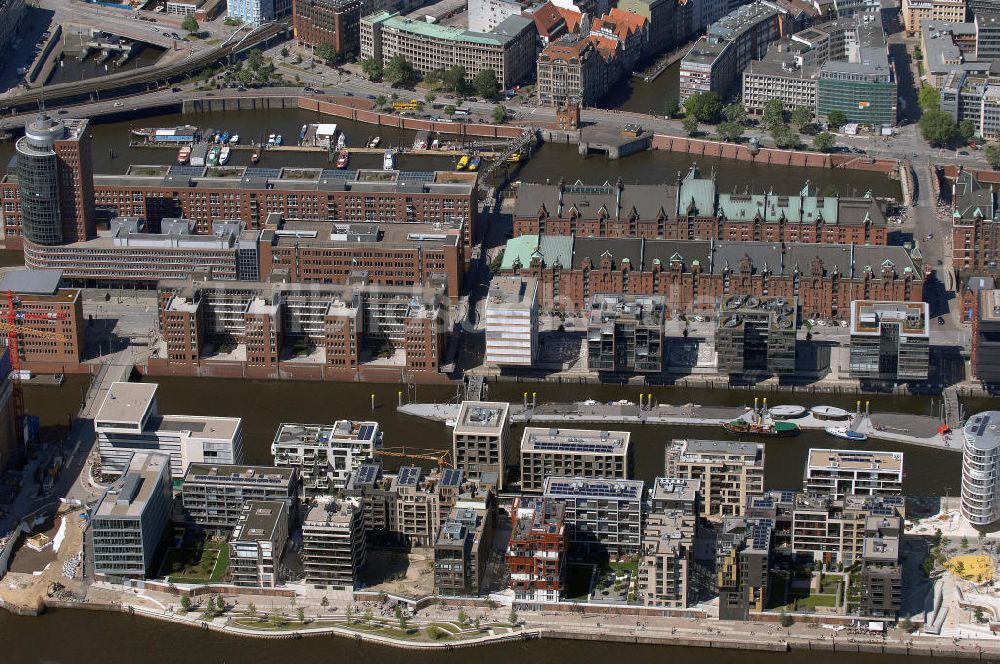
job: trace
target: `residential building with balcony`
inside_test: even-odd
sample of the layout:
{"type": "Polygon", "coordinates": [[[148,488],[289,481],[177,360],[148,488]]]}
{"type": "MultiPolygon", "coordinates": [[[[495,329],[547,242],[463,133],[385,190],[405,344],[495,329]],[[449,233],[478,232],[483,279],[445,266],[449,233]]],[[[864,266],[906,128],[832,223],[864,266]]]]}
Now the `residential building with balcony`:
{"type": "Polygon", "coordinates": [[[744,442],[677,439],[672,440],[665,453],[665,477],[700,481],[700,516],[711,519],[719,519],[729,516],[740,516],[744,514],[749,498],[764,492],[765,445],[744,442]]]}
{"type": "Polygon", "coordinates": [[[808,492],[828,494],[840,499],[848,495],[898,495],[902,493],[904,473],[903,452],[819,449],[809,449],[802,488],[808,492]]]}
{"type": "Polygon", "coordinates": [[[486,473],[496,477],[496,488],[501,491],[504,487],[508,466],[512,459],[510,433],[510,404],[505,402],[462,401],[452,434],[453,442],[452,454],[455,468],[462,471],[469,480],[480,481],[486,473]]]}
{"type": "Polygon", "coordinates": [[[355,498],[341,499],[322,497],[310,508],[302,523],[302,554],[305,584],[315,589],[332,590],[351,592],[360,585],[359,576],[367,561],[367,540],[361,501],[355,498]]]}
{"type": "Polygon", "coordinates": [[[588,312],[587,335],[587,369],[593,371],[612,373],[660,373],[664,367],[663,360],[665,301],[664,297],[606,294],[596,294],[592,297],[588,312]]]}
{"type": "Polygon", "coordinates": [[[638,577],[638,593],[645,607],[688,608],[691,594],[689,578],[693,561],[697,515],[688,515],[674,509],[660,512],[654,511],[646,519],[643,531],[638,577]]]}
{"type": "Polygon", "coordinates": [[[850,338],[850,375],[854,378],[881,381],[926,381],[929,374],[929,363],[930,319],[928,302],[891,302],[853,301],[851,305],[850,338]]]}
{"type": "Polygon", "coordinates": [[[190,463],[187,468],[181,488],[181,499],[186,519],[198,526],[212,532],[227,533],[234,528],[242,512],[244,503],[250,500],[263,501],[284,501],[288,506],[288,513],[294,515],[297,510],[297,501],[299,477],[296,469],[271,466],[254,466],[204,463],[190,463]]]}
{"type": "Polygon", "coordinates": [[[989,526],[1000,519],[1000,411],[985,411],[972,416],[966,422],[962,432],[964,440],[963,453],[961,503],[961,514],[975,527],[989,526]]]}
{"type": "Polygon", "coordinates": [[[538,348],[538,316],[537,279],[515,276],[494,276],[490,283],[486,301],[486,355],[485,360],[486,364],[500,366],[533,366],[538,348]]]}
{"type": "Polygon", "coordinates": [[[285,501],[251,501],[246,502],[228,543],[230,550],[230,574],[232,583],[237,586],[273,588],[282,583],[284,576],[282,558],[288,538],[289,511],[285,501]]]}
{"type": "Polygon", "coordinates": [[[632,472],[632,452],[629,432],[549,428],[525,427],[520,446],[521,490],[527,493],[539,493],[543,491],[546,479],[550,477],[585,477],[603,479],[630,479],[632,472]]]}
{"type": "Polygon", "coordinates": [[[382,440],[380,425],[373,421],[338,420],[332,425],[320,425],[285,423],[280,424],[270,448],[276,467],[294,470],[300,478],[300,494],[304,499],[329,494],[332,490],[344,488],[347,484],[350,474],[364,463],[378,461],[382,440]]]}
{"type": "Polygon", "coordinates": [[[767,519],[751,519],[733,516],[724,518],[716,543],[716,579],[719,596],[719,620],[747,620],[751,611],[765,610],[770,586],[771,551],[773,540],[773,524],[767,519]]]}
{"type": "Polygon", "coordinates": [[[452,508],[446,521],[441,525],[434,543],[434,590],[437,595],[448,596],[478,596],[486,594],[487,572],[496,524],[495,504],[492,494],[488,491],[474,494],[463,494],[452,508]]]}
{"type": "Polygon", "coordinates": [[[543,494],[546,501],[560,502],[564,505],[564,518],[571,554],[576,555],[617,558],[632,556],[640,553],[642,540],[644,484],[643,480],[599,479],[578,476],[572,477],[549,476],[545,479],[543,494]]]}
{"type": "Polygon", "coordinates": [[[517,496],[511,509],[512,529],[506,554],[507,563],[510,570],[510,582],[517,604],[539,605],[560,600],[565,583],[568,548],[568,537],[564,517],[565,505],[544,498],[517,496]]]}

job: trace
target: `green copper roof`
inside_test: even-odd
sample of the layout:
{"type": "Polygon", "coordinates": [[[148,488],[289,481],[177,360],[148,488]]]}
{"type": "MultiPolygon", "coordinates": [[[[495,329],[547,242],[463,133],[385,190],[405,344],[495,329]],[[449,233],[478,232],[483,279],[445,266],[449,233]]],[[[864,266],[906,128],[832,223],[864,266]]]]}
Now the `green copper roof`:
{"type": "Polygon", "coordinates": [[[538,235],[521,235],[507,241],[505,248],[501,265],[501,270],[513,270],[515,262],[519,262],[522,268],[526,268],[530,264],[531,256],[539,248],[539,240],[538,235]]]}
{"type": "Polygon", "coordinates": [[[370,23],[382,23],[383,30],[395,30],[439,40],[472,43],[494,46],[502,46],[515,37],[520,30],[530,23],[531,19],[517,16],[515,21],[506,20],[489,33],[474,32],[460,28],[441,25],[400,16],[396,13],[380,11],[363,19],[370,23]]]}

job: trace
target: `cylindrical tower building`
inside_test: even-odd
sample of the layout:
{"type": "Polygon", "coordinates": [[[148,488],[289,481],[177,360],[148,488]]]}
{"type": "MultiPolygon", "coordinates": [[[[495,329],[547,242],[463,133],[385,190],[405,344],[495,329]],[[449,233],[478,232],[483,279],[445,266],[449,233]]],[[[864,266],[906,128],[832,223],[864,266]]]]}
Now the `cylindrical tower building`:
{"type": "Polygon", "coordinates": [[[1000,411],[987,411],[973,416],[968,420],[962,432],[964,438],[961,499],[961,514],[975,527],[986,526],[1000,520],[1000,411]]]}
{"type": "Polygon", "coordinates": [[[56,149],[56,141],[63,139],[67,132],[64,124],[43,113],[38,119],[27,124],[25,136],[16,142],[17,160],[17,170],[22,219],[22,230],[24,238],[32,243],[46,245],[60,244],[63,240],[63,226],[61,217],[59,187],[59,167],[56,149]]]}

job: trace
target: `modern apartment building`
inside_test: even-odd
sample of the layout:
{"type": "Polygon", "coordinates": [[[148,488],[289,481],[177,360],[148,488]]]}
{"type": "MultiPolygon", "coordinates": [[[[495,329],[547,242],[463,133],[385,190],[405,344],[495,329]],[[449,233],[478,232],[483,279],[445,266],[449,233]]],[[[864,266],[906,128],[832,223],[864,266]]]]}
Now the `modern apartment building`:
{"type": "Polygon", "coordinates": [[[883,302],[859,300],[851,302],[850,343],[850,374],[852,378],[868,379],[882,381],[922,381],[927,379],[929,374],[929,363],[930,319],[928,302],[883,302]]]}
{"type": "Polygon", "coordinates": [[[844,34],[846,59],[829,59],[821,65],[817,93],[817,115],[827,117],[835,110],[844,114],[849,122],[865,123],[874,126],[895,125],[897,117],[897,85],[893,65],[889,62],[887,42],[880,13],[859,15],[853,27],[844,34]]]}
{"type": "Polygon", "coordinates": [[[391,489],[391,480],[383,475],[381,463],[363,464],[352,472],[343,491],[345,496],[358,499],[362,505],[363,522],[368,542],[380,539],[391,539],[393,526],[395,519],[395,495],[391,489]]]}
{"type": "Polygon", "coordinates": [[[284,567],[282,560],[288,537],[289,512],[286,501],[260,501],[252,500],[246,502],[229,540],[230,554],[229,568],[232,584],[239,586],[272,588],[282,583],[284,567]]]}
{"type": "Polygon", "coordinates": [[[673,477],[657,477],[650,487],[648,498],[651,513],[677,512],[687,517],[696,518],[701,514],[701,500],[702,484],[700,480],[688,479],[673,477]]]}
{"type": "Polygon", "coordinates": [[[394,496],[394,505],[391,527],[393,534],[400,540],[413,546],[433,547],[441,526],[446,520],[462,491],[464,480],[462,471],[448,468],[428,475],[417,466],[400,467],[395,476],[390,478],[390,489],[394,496]]]}
{"type": "Polygon", "coordinates": [[[385,65],[396,55],[402,56],[421,74],[462,65],[470,81],[483,70],[493,70],[502,88],[508,89],[529,76],[535,58],[536,34],[533,20],[519,15],[509,16],[488,32],[479,32],[429,23],[400,15],[394,12],[381,11],[362,18],[360,28],[361,58],[373,58],[385,65]]]}
{"type": "MultiPolygon", "coordinates": [[[[580,241],[591,238],[643,238],[652,242],[636,256],[623,252],[629,243],[602,243],[613,254],[639,258],[648,253],[647,264],[659,260],[664,273],[677,262],[691,264],[692,259],[703,259],[697,244],[674,244],[678,241],[705,240],[777,243],[887,245],[888,224],[881,204],[869,193],[859,196],[823,196],[807,182],[797,194],[781,195],[772,192],[757,194],[725,191],[718,186],[714,174],[703,174],[695,165],[684,175],[662,184],[626,184],[621,180],[601,183],[521,183],[513,213],[513,228],[515,236],[542,235],[553,240],[550,247],[532,246],[525,254],[504,255],[504,265],[517,256],[526,268],[534,251],[542,252],[545,263],[551,265],[557,257],[572,263],[573,244],[568,247],[569,257],[561,255],[557,236],[576,236],[580,241]],[[678,262],[666,251],[677,251],[678,262]]],[[[707,259],[699,266],[709,268],[707,259]]],[[[601,255],[591,256],[596,264],[601,255]]],[[[619,294],[625,290],[606,291],[619,294]]]]}
{"type": "Polygon", "coordinates": [[[515,276],[494,276],[491,281],[486,301],[486,355],[485,360],[486,364],[500,366],[533,366],[538,348],[538,320],[537,279],[515,276]]]}
{"type": "Polygon", "coordinates": [[[553,107],[576,106],[594,106],[606,95],[613,81],[614,53],[593,36],[569,33],[549,42],[538,56],[536,70],[538,100],[541,105],[553,107]]]}
{"type": "Polygon", "coordinates": [[[12,47],[12,43],[17,37],[20,26],[25,13],[26,6],[24,0],[2,0],[0,3],[0,51],[9,52],[12,47]]]}
{"type": "MultiPolygon", "coordinates": [[[[35,334],[24,333],[17,336],[19,366],[41,373],[62,373],[80,364],[86,345],[86,320],[83,314],[81,290],[63,287],[62,273],[58,270],[35,270],[10,268],[0,278],[0,293],[11,293],[16,314],[23,325],[39,332],[35,334]]],[[[0,320],[8,320],[10,303],[6,297],[0,297],[0,320]]],[[[6,333],[2,342],[7,343],[6,333]]]]}
{"type": "Polygon", "coordinates": [[[804,491],[826,494],[839,498],[849,495],[897,495],[902,493],[904,472],[902,452],[888,452],[853,450],[809,449],[803,483],[804,491]]]}
{"type": "Polygon", "coordinates": [[[297,509],[298,471],[293,468],[202,463],[190,463],[187,468],[181,489],[181,498],[186,518],[198,526],[212,532],[227,533],[235,527],[247,501],[284,501],[288,507],[288,514],[294,515],[297,509]]]}
{"type": "Polygon", "coordinates": [[[665,299],[661,296],[645,296],[606,294],[596,294],[592,297],[588,313],[587,336],[587,369],[593,371],[615,373],[661,373],[664,367],[663,360],[665,299]]]}
{"type": "Polygon", "coordinates": [[[138,452],[157,451],[168,455],[170,477],[179,480],[183,479],[191,463],[239,464],[243,462],[243,434],[241,418],[176,415],[160,415],[156,399],[157,384],[114,382],[109,389],[95,418],[94,422],[101,462],[101,472],[106,476],[117,476],[126,472],[131,455],[138,452]]]}
{"type": "Polygon", "coordinates": [[[350,473],[364,463],[378,461],[379,450],[382,446],[382,434],[379,424],[373,421],[338,420],[332,425],[322,425],[283,423],[279,425],[271,447],[276,467],[294,469],[300,477],[300,496],[307,498],[329,494],[332,490],[344,488],[347,484],[350,473]]]}
{"type": "Polygon", "coordinates": [[[136,451],[126,460],[121,477],[107,489],[91,512],[85,537],[88,556],[95,574],[113,577],[130,577],[145,578],[157,574],[152,567],[167,529],[171,506],[170,469],[168,456],[154,452],[136,451]]]}
{"type": "Polygon", "coordinates": [[[352,591],[359,586],[360,573],[367,561],[367,540],[361,501],[355,498],[339,499],[323,497],[309,510],[302,524],[302,554],[305,583],[314,589],[352,591]]]}
{"type": "Polygon", "coordinates": [[[25,135],[15,143],[16,159],[15,177],[19,194],[17,216],[19,225],[28,244],[42,246],[87,240],[94,235],[94,194],[91,166],[91,139],[88,131],[89,121],[85,119],[54,119],[43,112],[37,119],[28,122],[25,127],[25,135]]]}
{"type": "Polygon", "coordinates": [[[770,374],[789,374],[795,372],[796,338],[798,323],[798,299],[773,296],[749,296],[733,295],[719,299],[715,342],[718,358],[718,373],[738,376],[770,374]]]}
{"type": "Polygon", "coordinates": [[[490,492],[475,495],[463,494],[450,512],[446,521],[441,525],[434,543],[434,594],[445,596],[477,596],[486,594],[486,574],[492,548],[495,524],[495,506],[490,492]]]}
{"type": "Polygon", "coordinates": [[[764,56],[769,44],[780,36],[780,12],[770,4],[763,2],[755,2],[737,8],[709,26],[706,33],[684,57],[680,64],[680,103],[695,93],[714,92],[724,99],[728,96],[732,84],[737,81],[751,60],[758,60],[764,56]]]}
{"type": "Polygon", "coordinates": [[[420,287],[367,285],[365,274],[357,274],[357,283],[345,285],[206,281],[163,281],[159,283],[160,329],[165,351],[149,362],[162,364],[172,373],[198,373],[199,367],[213,365],[209,356],[222,345],[236,349],[236,356],[216,359],[243,362],[249,375],[274,376],[279,367],[288,371],[311,370],[308,375],[325,379],[350,378],[367,370],[385,372],[385,377],[437,372],[445,347],[445,335],[448,330],[448,302],[438,291],[420,287]]]}
{"type": "Polygon", "coordinates": [[[1000,59],[1000,11],[1000,7],[995,7],[993,11],[985,11],[974,14],[973,19],[975,30],[975,56],[977,60],[985,60],[992,61],[1000,59]]]}
{"type": "Polygon", "coordinates": [[[496,487],[499,491],[504,488],[508,464],[511,460],[510,419],[509,412],[510,404],[505,402],[462,401],[452,434],[453,442],[452,454],[455,468],[463,472],[469,480],[480,481],[486,473],[496,477],[496,487]]]}
{"type": "Polygon", "coordinates": [[[716,578],[719,596],[719,620],[747,620],[751,611],[765,610],[770,586],[770,561],[773,535],[773,525],[768,519],[749,519],[742,517],[725,517],[716,541],[716,578]]]}
{"type": "Polygon", "coordinates": [[[332,45],[337,55],[345,57],[356,56],[360,50],[359,26],[363,2],[359,0],[292,0],[292,22],[295,38],[304,44],[314,47],[324,43],[332,45]]]}
{"type": "Polygon", "coordinates": [[[547,477],[586,477],[604,479],[630,479],[632,471],[632,453],[629,432],[526,427],[523,433],[520,449],[521,469],[521,492],[542,492],[547,477]]]}
{"type": "Polygon", "coordinates": [[[900,19],[909,35],[916,35],[920,30],[921,22],[926,19],[956,23],[964,22],[966,15],[966,0],[902,0],[900,8],[900,19]]]}
{"type": "Polygon", "coordinates": [[[986,288],[976,292],[972,314],[972,333],[971,366],[973,376],[987,386],[992,386],[1000,383],[1000,289],[986,288]]]}
{"type": "Polygon", "coordinates": [[[565,505],[542,498],[517,496],[511,509],[512,527],[506,557],[510,573],[510,584],[518,604],[538,604],[560,601],[565,580],[568,549],[568,538],[564,518],[565,505]]]}
{"type": "Polygon", "coordinates": [[[668,510],[663,512],[654,511],[646,519],[643,531],[638,577],[638,592],[645,607],[687,608],[691,593],[689,579],[693,557],[697,515],[687,515],[679,511],[668,510]]]}
{"type": "Polygon", "coordinates": [[[900,518],[872,517],[867,525],[861,568],[861,588],[859,612],[863,615],[883,618],[896,619],[902,606],[903,576],[901,561],[901,548],[902,522],[900,518]]]}
{"type": "Polygon", "coordinates": [[[642,538],[644,482],[640,480],[600,479],[579,476],[571,477],[550,476],[545,479],[543,494],[546,501],[558,502],[564,505],[564,518],[570,550],[575,555],[613,557],[627,557],[640,553],[642,538]]]}
{"type": "Polygon", "coordinates": [[[984,527],[992,524],[1000,519],[1000,411],[985,411],[969,418],[963,429],[964,444],[963,453],[961,503],[961,514],[975,527],[984,527]]]}
{"type": "Polygon", "coordinates": [[[665,453],[665,477],[700,481],[700,513],[702,517],[713,519],[743,515],[750,497],[764,492],[765,445],[741,442],[696,440],[672,440],[665,453]]]}
{"type": "Polygon", "coordinates": [[[790,38],[784,38],[774,43],[762,59],[751,61],[742,74],[742,99],[748,114],[761,115],[767,102],[772,99],[778,99],[782,101],[786,109],[804,107],[814,113],[817,105],[819,66],[804,63],[810,59],[807,54],[809,47],[790,38]]]}

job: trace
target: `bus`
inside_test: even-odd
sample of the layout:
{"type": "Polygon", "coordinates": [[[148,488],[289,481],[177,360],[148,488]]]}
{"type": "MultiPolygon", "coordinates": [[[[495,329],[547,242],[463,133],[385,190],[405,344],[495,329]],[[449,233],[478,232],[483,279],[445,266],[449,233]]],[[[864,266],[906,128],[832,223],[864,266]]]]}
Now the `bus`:
{"type": "Polygon", "coordinates": [[[408,102],[403,101],[393,102],[393,109],[397,111],[412,111],[417,110],[418,106],[418,102],[416,100],[412,100],[408,102]]]}
{"type": "Polygon", "coordinates": [[[463,108],[456,108],[453,115],[461,117],[466,117],[470,115],[470,110],[463,108]]]}

